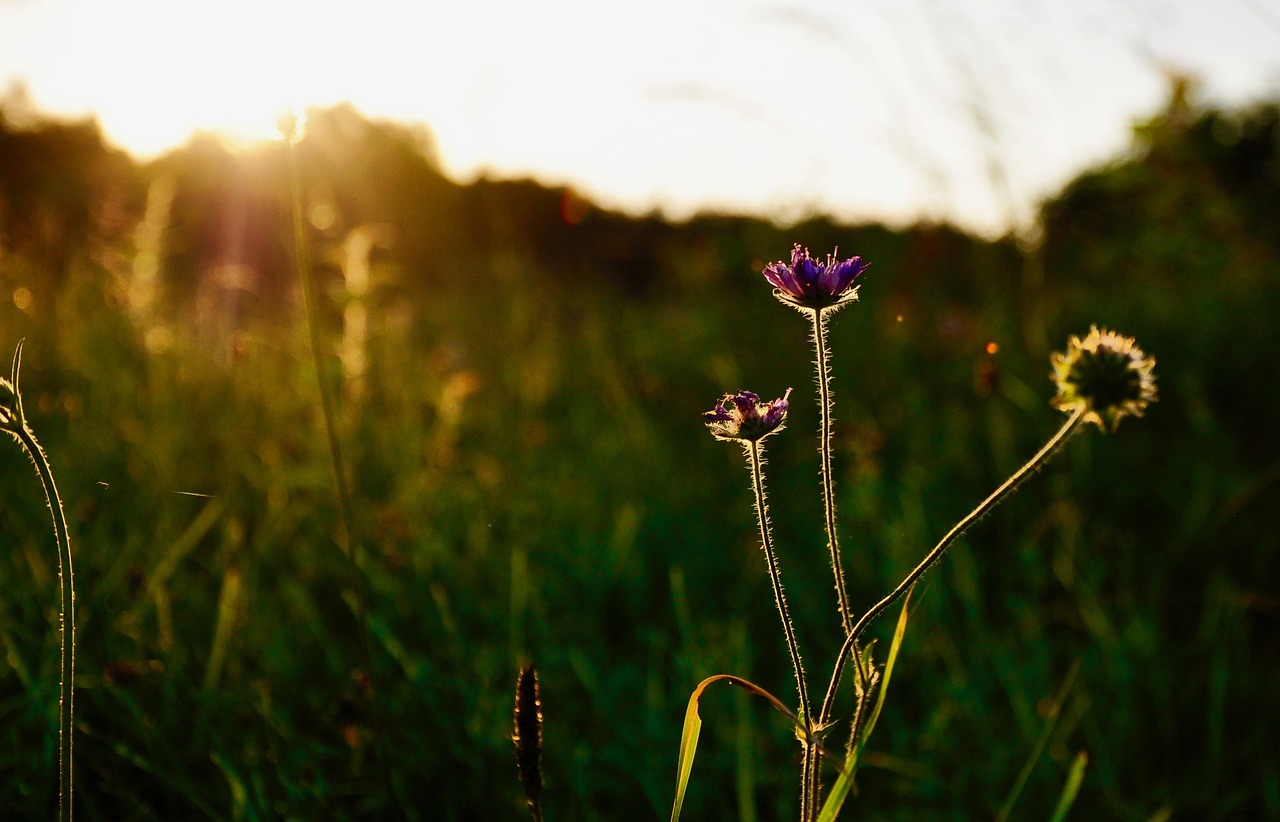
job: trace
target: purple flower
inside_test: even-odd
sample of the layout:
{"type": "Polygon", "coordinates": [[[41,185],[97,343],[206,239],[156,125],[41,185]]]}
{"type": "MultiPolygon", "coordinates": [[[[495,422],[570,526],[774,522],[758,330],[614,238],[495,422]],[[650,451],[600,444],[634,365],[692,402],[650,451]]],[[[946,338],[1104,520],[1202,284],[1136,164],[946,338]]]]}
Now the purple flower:
{"type": "Polygon", "coordinates": [[[741,390],[734,394],[726,394],[717,403],[714,409],[702,415],[710,431],[717,439],[740,441],[758,441],[782,429],[789,403],[790,387],[784,396],[769,402],[762,402],[761,397],[753,392],[741,390]]]}
{"type": "Polygon", "coordinates": [[[853,282],[869,265],[856,256],[845,260],[837,260],[838,249],[827,257],[825,263],[812,258],[808,250],[796,244],[793,249],[790,263],[776,262],[765,267],[762,273],[766,280],[775,287],[775,296],[784,303],[803,310],[821,309],[841,306],[857,299],[857,287],[853,282]]]}

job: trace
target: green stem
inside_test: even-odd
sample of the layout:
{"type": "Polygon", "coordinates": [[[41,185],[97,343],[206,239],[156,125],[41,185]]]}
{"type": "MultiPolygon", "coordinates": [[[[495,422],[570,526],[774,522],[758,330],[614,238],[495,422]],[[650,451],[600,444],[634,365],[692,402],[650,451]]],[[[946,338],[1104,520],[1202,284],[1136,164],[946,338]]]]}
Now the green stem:
{"type": "Polygon", "coordinates": [[[812,800],[809,795],[812,771],[816,770],[815,744],[811,708],[800,653],[781,580],[779,564],[773,544],[769,522],[763,466],[763,444],[759,441],[743,441],[751,472],[755,503],[762,547],[766,555],[768,569],[777,607],[780,615],[795,675],[799,700],[805,723],[806,749],[802,774],[802,819],[808,820],[812,800]]]}
{"type": "Polygon", "coordinates": [[[357,543],[352,534],[352,518],[350,495],[344,472],[340,444],[336,428],[333,395],[325,378],[321,352],[318,313],[303,216],[302,189],[297,159],[296,136],[288,135],[287,139],[296,262],[302,286],[309,342],[318,384],[332,468],[336,487],[341,538],[348,562],[349,581],[355,600],[362,662],[367,676],[369,704],[377,751],[390,799],[398,803],[382,724],[376,698],[375,680],[369,636],[367,609],[357,557],[357,543]]]}
{"type": "Polygon", "coordinates": [[[72,819],[73,787],[72,753],[75,631],[74,626],[74,585],[70,542],[64,511],[49,462],[34,433],[23,421],[12,431],[29,456],[41,481],[51,515],[58,548],[58,562],[60,586],[61,664],[59,732],[59,791],[59,822],[68,822],[72,819]]]}
{"type": "Polygon", "coordinates": [[[970,527],[1010,495],[1051,457],[1080,429],[1084,414],[1083,408],[1074,412],[1054,436],[1024,465],[963,519],[955,525],[894,590],[873,606],[861,617],[847,636],[836,663],[818,720],[819,727],[823,726],[829,719],[845,664],[860,635],[872,621],[906,593],[911,587],[942,555],[948,547],[970,527]]]}
{"type": "Polygon", "coordinates": [[[851,631],[852,618],[843,571],[838,538],[834,494],[832,437],[833,433],[833,399],[831,393],[831,379],[827,341],[827,314],[820,308],[811,311],[813,328],[812,332],[815,352],[821,421],[820,428],[821,479],[825,513],[825,524],[831,565],[835,583],[842,626],[846,635],[851,631]]]}

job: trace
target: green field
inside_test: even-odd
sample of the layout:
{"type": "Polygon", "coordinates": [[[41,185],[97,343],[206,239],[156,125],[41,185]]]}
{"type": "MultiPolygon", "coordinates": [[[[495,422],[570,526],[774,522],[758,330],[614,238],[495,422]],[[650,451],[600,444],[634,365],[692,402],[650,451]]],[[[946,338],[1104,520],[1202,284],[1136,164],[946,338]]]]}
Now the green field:
{"type": "MultiPolygon", "coordinates": [[[[1068,672],[1079,670],[1010,818],[1048,819],[1078,751],[1089,759],[1072,819],[1280,819],[1280,434],[1276,387],[1280,382],[1280,128],[1275,105],[1237,112],[1186,111],[1179,104],[1136,130],[1133,154],[1076,181],[1044,206],[1041,238],[984,240],[939,225],[900,229],[707,217],[679,225],[605,213],[565,192],[517,182],[456,186],[440,177],[410,134],[339,111],[319,116],[301,146],[326,380],[339,397],[336,422],[353,508],[373,666],[365,670],[332,468],[294,264],[283,149],[235,158],[206,140],[145,167],[102,149],[91,126],[0,127],[0,357],[26,337],[23,390],[29,417],[51,459],[71,523],[77,587],[76,808],[79,819],[526,819],[509,735],[516,670],[537,663],[545,715],[546,819],[665,819],[670,811],[685,700],[704,676],[733,672],[788,697],[792,678],[757,540],[742,455],[709,436],[700,417],[724,391],[795,392],[787,431],[769,440],[774,531],[805,661],[820,689],[841,640],[822,532],[812,368],[804,321],[774,301],[758,270],[799,243],[869,259],[860,301],[833,321],[837,491],[848,582],[856,608],[879,600],[936,541],[1058,429],[1048,355],[1097,322],[1134,336],[1156,359],[1161,401],[1110,437],[1091,430],[953,549],[922,585],[887,700],[845,819],[993,819],[1016,783],[1068,672]],[[352,293],[350,240],[361,225],[374,237],[367,294],[352,293]],[[366,310],[368,334],[355,333],[353,306],[366,310]]],[[[0,468],[0,817],[49,818],[57,804],[57,558],[44,499],[21,449],[3,446],[0,468]]],[[[704,729],[683,819],[794,819],[799,750],[786,724],[763,703],[727,687],[703,699],[704,729]]],[[[871,630],[887,646],[892,616],[871,630]]]]}

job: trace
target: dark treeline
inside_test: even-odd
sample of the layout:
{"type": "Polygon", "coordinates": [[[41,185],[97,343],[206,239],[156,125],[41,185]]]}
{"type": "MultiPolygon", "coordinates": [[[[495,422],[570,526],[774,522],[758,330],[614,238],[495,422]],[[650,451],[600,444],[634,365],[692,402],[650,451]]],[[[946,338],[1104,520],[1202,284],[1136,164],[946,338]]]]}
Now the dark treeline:
{"type": "MultiPolygon", "coordinates": [[[[549,286],[576,289],[610,287],[638,297],[657,287],[715,277],[744,279],[800,238],[818,248],[838,245],[917,270],[939,262],[958,275],[976,254],[988,265],[988,243],[940,225],[898,232],[877,226],[844,227],[820,218],[787,228],[754,218],[706,215],[675,225],[656,216],[633,217],[601,209],[568,188],[550,188],[528,180],[488,180],[460,186],[440,173],[428,135],[399,125],[370,121],[346,106],[312,113],[300,149],[312,234],[320,248],[340,244],[354,232],[377,227],[376,254],[393,264],[394,276],[382,285],[426,295],[441,289],[483,292],[495,256],[516,255],[546,275],[549,286]]],[[[39,285],[34,315],[52,310],[51,296],[76,262],[122,264],[121,254],[132,253],[150,192],[163,191],[161,277],[173,309],[192,298],[201,278],[220,267],[237,266],[247,278],[242,284],[269,305],[278,305],[294,289],[288,183],[282,143],[236,152],[206,134],[150,163],[140,164],[105,144],[93,123],[36,122],[16,127],[0,114],[0,240],[8,256],[3,271],[16,284],[39,285]]],[[[1003,267],[1019,265],[1011,246],[998,256],[1003,267]]]]}
{"type": "MultiPolygon", "coordinates": [[[[1180,86],[1166,111],[1136,129],[1132,156],[1079,178],[1042,207],[1041,237],[1029,256],[1009,239],[990,243],[946,226],[929,225],[898,231],[875,225],[841,226],[818,217],[786,228],[753,218],[707,215],[677,224],[602,210],[567,188],[549,188],[527,180],[455,183],[440,173],[428,133],[367,119],[348,106],[312,112],[300,150],[313,241],[324,255],[362,231],[382,265],[377,287],[419,296],[446,290],[483,293],[492,283],[493,260],[515,255],[548,280],[546,286],[574,290],[611,287],[638,297],[660,287],[744,281],[798,240],[821,250],[837,245],[872,260],[897,289],[914,292],[913,283],[929,283],[929,299],[973,295],[975,284],[992,280],[1034,288],[1063,270],[1082,280],[1054,292],[1062,299],[1089,299],[1093,288],[1149,291],[1145,299],[1173,312],[1186,307],[1179,293],[1201,269],[1230,273],[1230,280],[1214,277],[1215,290],[1250,277],[1251,263],[1273,260],[1279,240],[1277,105],[1232,112],[1194,110],[1180,86]],[[1040,270],[1028,275],[1028,256],[1040,270]]],[[[93,123],[29,122],[17,127],[0,114],[0,277],[32,291],[31,317],[51,321],[59,286],[78,263],[125,271],[137,247],[139,225],[153,202],[160,290],[173,311],[194,299],[202,281],[227,271],[259,308],[271,313],[295,292],[286,165],[279,143],[237,153],[207,135],[144,165],[105,145],[93,123]]]]}

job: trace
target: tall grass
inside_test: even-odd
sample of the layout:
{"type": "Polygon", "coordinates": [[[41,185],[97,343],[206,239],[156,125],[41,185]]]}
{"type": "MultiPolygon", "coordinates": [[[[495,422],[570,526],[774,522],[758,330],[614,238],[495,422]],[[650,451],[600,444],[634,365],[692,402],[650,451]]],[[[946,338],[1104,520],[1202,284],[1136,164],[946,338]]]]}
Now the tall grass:
{"type": "MultiPolygon", "coordinates": [[[[511,775],[511,677],[521,654],[537,659],[547,725],[543,764],[547,818],[655,818],[670,812],[671,764],[691,683],[721,671],[748,671],[755,682],[786,683],[791,676],[775,630],[739,454],[714,449],[695,421],[725,385],[788,385],[809,354],[801,328],[782,336],[776,308],[709,263],[680,287],[637,298],[589,281],[568,293],[532,262],[495,253],[482,273],[487,310],[477,312],[476,268],[446,272],[429,300],[374,286],[366,397],[344,445],[365,556],[372,651],[385,662],[381,704],[395,723],[404,803],[435,819],[518,818],[525,803],[511,775]]],[[[1273,622],[1263,581],[1275,577],[1264,455],[1243,432],[1262,430],[1256,404],[1220,406],[1222,396],[1253,397],[1244,372],[1270,380],[1271,360],[1210,344],[1233,325],[1239,340],[1263,340],[1261,307],[1194,300],[1169,315],[1170,295],[1056,274],[1066,298],[1046,314],[1052,339],[1094,316],[1097,306],[1142,317],[1133,330],[1170,365],[1162,406],[1104,447],[1086,437],[949,553],[914,600],[908,650],[898,660],[891,701],[862,760],[857,810],[868,819],[995,816],[1043,731],[1045,710],[1076,658],[1081,671],[1017,800],[1017,813],[1054,808],[1081,748],[1089,758],[1073,811],[1081,817],[1145,819],[1165,807],[1199,819],[1273,815],[1273,622]],[[1170,471],[1138,487],[1130,464],[1197,465],[1187,477],[1170,471]]],[[[161,312],[169,343],[110,308],[111,276],[85,265],[62,286],[56,336],[2,305],[4,329],[31,337],[24,387],[80,544],[110,548],[77,553],[78,593],[77,805],[90,818],[360,818],[392,802],[371,759],[371,721],[351,661],[361,658],[343,556],[331,549],[338,527],[331,469],[314,391],[314,366],[297,309],[245,323],[233,341],[201,341],[178,309],[161,312]],[[242,575],[235,601],[222,597],[228,567],[242,575]],[[215,646],[219,675],[204,689],[215,646]]],[[[1031,452],[1048,385],[1043,361],[1024,354],[1000,267],[969,266],[921,283],[902,261],[929,249],[908,246],[875,257],[886,294],[846,314],[829,331],[841,403],[836,451],[838,509],[872,550],[845,557],[850,599],[866,602],[891,588],[971,501],[957,489],[993,488],[1031,452]]],[[[47,817],[58,766],[47,713],[58,676],[49,609],[55,576],[44,500],[17,448],[2,450],[0,531],[0,805],[16,817],[47,817]]],[[[795,815],[787,720],[738,706],[733,690],[705,697],[706,725],[685,817],[773,819],[795,815]]],[[[774,512],[775,537],[789,551],[825,557],[809,437],[770,440],[771,496],[804,502],[774,512]]],[[[787,563],[788,596],[806,657],[833,658],[830,572],[787,563]]],[[[819,430],[816,409],[796,403],[791,432],[819,430]]],[[[879,619],[868,631],[887,645],[893,621],[879,619]]]]}

